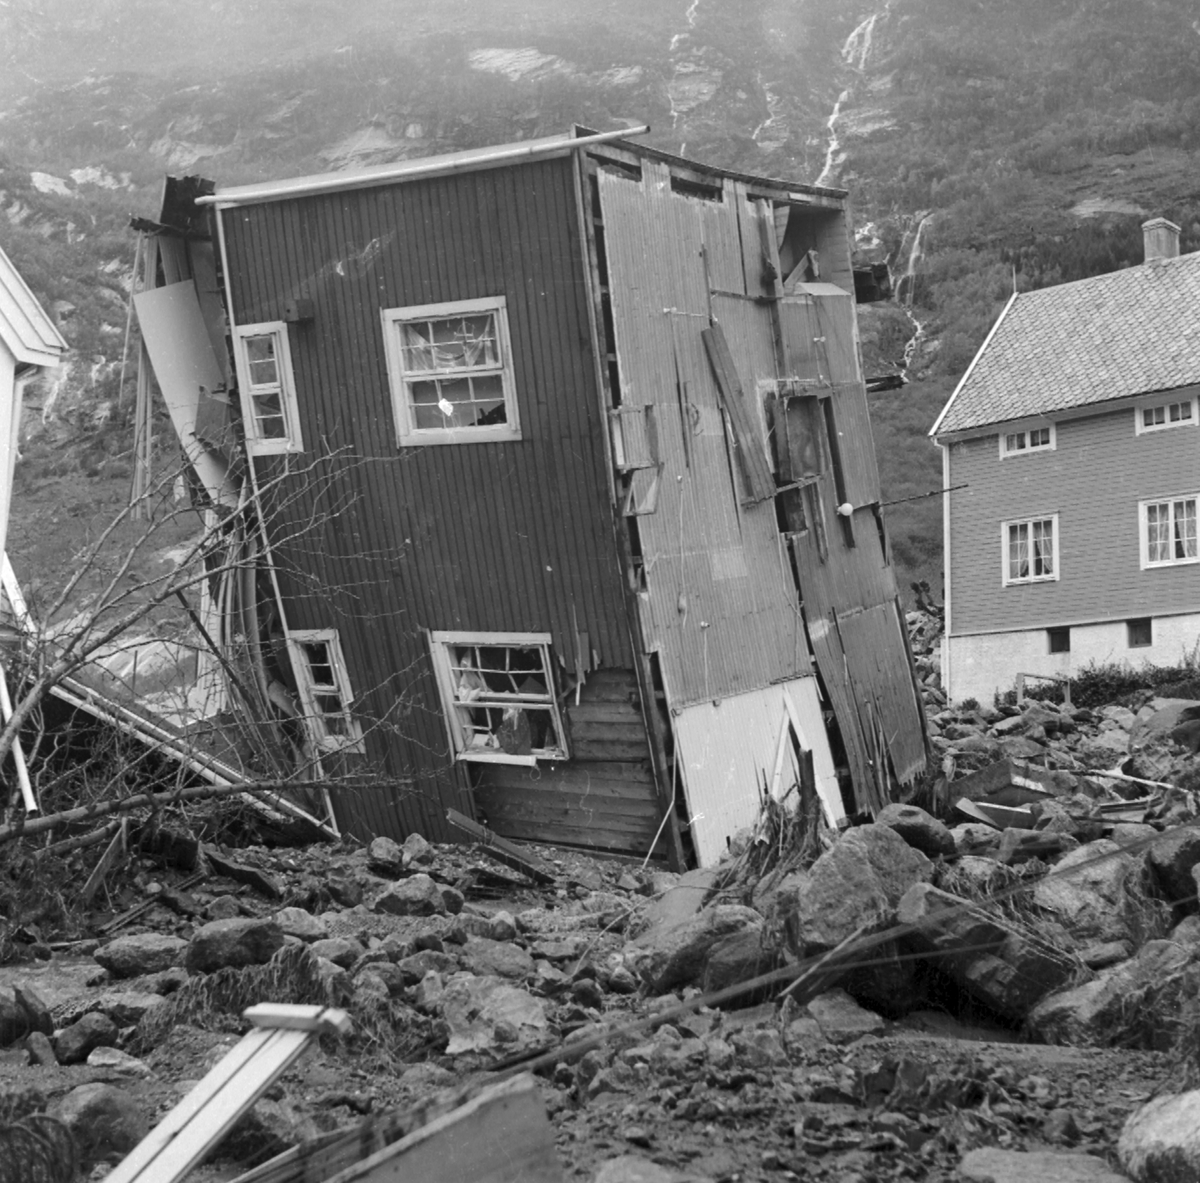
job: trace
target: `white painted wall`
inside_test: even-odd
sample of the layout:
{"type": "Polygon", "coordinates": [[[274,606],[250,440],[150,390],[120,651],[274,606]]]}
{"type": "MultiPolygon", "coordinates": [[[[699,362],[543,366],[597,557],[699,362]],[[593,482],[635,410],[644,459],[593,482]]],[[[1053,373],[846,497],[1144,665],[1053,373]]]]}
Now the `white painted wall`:
{"type": "Polygon", "coordinates": [[[1046,629],[942,638],[942,682],[951,703],[974,697],[983,705],[990,705],[996,692],[1014,688],[1017,673],[1072,675],[1089,664],[1127,663],[1135,668],[1143,664],[1176,665],[1195,652],[1200,641],[1200,613],[1152,618],[1152,646],[1130,649],[1125,621],[1072,626],[1070,632],[1071,653],[1050,654],[1046,629]]]}

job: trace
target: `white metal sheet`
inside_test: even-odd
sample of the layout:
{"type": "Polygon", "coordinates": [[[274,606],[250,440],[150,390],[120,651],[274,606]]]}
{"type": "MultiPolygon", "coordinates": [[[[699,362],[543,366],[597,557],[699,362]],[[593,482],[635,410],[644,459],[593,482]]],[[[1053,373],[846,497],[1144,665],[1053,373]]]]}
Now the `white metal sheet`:
{"type": "Polygon", "coordinates": [[[684,789],[694,846],[700,866],[713,865],[726,850],[728,841],[739,829],[753,824],[759,813],[762,786],[771,792],[782,744],[784,780],[787,776],[788,728],[793,729],[801,747],[812,752],[817,789],[829,822],[835,822],[844,814],[814,677],[803,677],[736,696],[685,707],[674,719],[676,750],[682,760],[684,789]]]}
{"type": "Polygon", "coordinates": [[[202,387],[211,392],[223,387],[224,377],[211,345],[194,284],[186,281],[134,294],[134,301],[143,338],[174,427],[184,451],[214,502],[235,506],[238,492],[224,462],[205,448],[196,437],[195,428],[202,387]]]}

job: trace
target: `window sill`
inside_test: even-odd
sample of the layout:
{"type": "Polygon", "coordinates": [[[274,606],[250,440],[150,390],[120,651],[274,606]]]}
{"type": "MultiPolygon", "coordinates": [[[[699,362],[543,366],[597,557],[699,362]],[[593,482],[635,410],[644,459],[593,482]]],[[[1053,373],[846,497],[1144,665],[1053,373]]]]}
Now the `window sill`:
{"type": "Polygon", "coordinates": [[[497,426],[471,427],[452,430],[429,430],[403,434],[398,437],[398,446],[403,448],[448,445],[459,445],[480,443],[513,442],[521,440],[520,430],[498,425],[497,426]]]}
{"type": "MultiPolygon", "coordinates": [[[[467,762],[510,764],[533,768],[537,766],[538,757],[531,755],[512,754],[498,751],[488,752],[460,752],[457,757],[458,761],[467,762]]],[[[550,759],[557,759],[560,757],[550,757],[550,759]]]]}
{"type": "Polygon", "coordinates": [[[270,455],[276,455],[302,452],[303,448],[301,444],[290,439],[272,440],[246,439],[246,450],[251,456],[270,455]]]}
{"type": "Polygon", "coordinates": [[[1153,562],[1147,561],[1143,561],[1142,566],[1142,570],[1158,570],[1195,565],[1200,563],[1200,556],[1192,558],[1176,559],[1153,562]]]}
{"type": "Polygon", "coordinates": [[[1058,582],[1058,576],[1056,575],[1014,579],[1006,579],[1002,582],[1004,587],[1020,587],[1035,584],[1051,583],[1058,582]]]}

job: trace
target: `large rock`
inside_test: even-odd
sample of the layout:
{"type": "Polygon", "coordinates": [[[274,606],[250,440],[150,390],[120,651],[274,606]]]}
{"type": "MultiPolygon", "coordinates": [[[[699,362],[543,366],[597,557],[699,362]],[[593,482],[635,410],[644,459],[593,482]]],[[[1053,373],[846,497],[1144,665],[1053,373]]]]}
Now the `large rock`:
{"type": "Polygon", "coordinates": [[[446,913],[446,906],[440,886],[427,874],[416,874],[392,887],[375,901],[373,908],[374,912],[406,916],[422,916],[441,915],[446,913]]]}
{"type": "Polygon", "coordinates": [[[75,1064],[85,1062],[92,1051],[98,1047],[116,1045],[119,1030],[113,1020],[103,1013],[96,1011],[85,1015],[76,1022],[56,1033],[53,1040],[55,1054],[59,1064],[75,1064]]]}
{"type": "Polygon", "coordinates": [[[1197,961],[1198,950],[1161,939],[1147,942],[1134,958],[1102,972],[1089,982],[1045,997],[1030,1013],[1028,1021],[1032,1031],[1047,1043],[1099,1046],[1114,1045],[1163,1050],[1171,1047],[1178,1035],[1183,1002],[1192,991],[1191,972],[1197,961]]]}
{"type": "Polygon", "coordinates": [[[1055,1151],[1018,1151],[986,1147],[971,1151],[963,1157],[959,1167],[959,1178],[972,1183],[1104,1183],[1128,1183],[1122,1175],[1112,1170],[1103,1159],[1092,1155],[1055,1151]]]}
{"type": "Polygon", "coordinates": [[[382,835],[372,840],[367,849],[367,866],[370,871],[385,878],[397,878],[404,872],[404,849],[392,839],[382,835]]]}
{"type": "Polygon", "coordinates": [[[874,824],[850,829],[814,863],[794,913],[785,918],[787,938],[794,953],[800,958],[836,947],[862,927],[893,924],[900,899],[914,884],[929,880],[933,869],[930,860],[907,844],[892,828],[874,824]]]}
{"type": "Polygon", "coordinates": [[[1188,902],[1196,898],[1196,884],[1192,877],[1192,871],[1200,862],[1200,828],[1192,826],[1180,826],[1167,832],[1151,845],[1147,857],[1154,874],[1167,899],[1173,904],[1188,902]]]}
{"type": "Polygon", "coordinates": [[[498,978],[464,975],[455,976],[447,983],[438,1000],[438,1007],[449,1028],[450,1037],[445,1054],[453,1056],[469,1052],[489,1052],[501,1057],[541,1048],[550,1041],[551,1035],[545,1003],[528,992],[498,978]]]}
{"type": "Polygon", "coordinates": [[[1119,844],[1108,840],[1098,840],[1068,853],[1035,885],[1033,897],[1036,905],[1055,919],[1079,947],[1099,942],[1129,941],[1136,946],[1165,932],[1169,917],[1146,897],[1137,884],[1138,860],[1126,853],[1119,844]]]}
{"type": "Polygon", "coordinates": [[[143,991],[121,991],[103,994],[95,1004],[96,1009],[106,1015],[119,1027],[135,1026],[151,1011],[163,1005],[165,1000],[161,994],[143,991]]]}
{"type": "Polygon", "coordinates": [[[6,1047],[34,1031],[49,1035],[54,1028],[47,1005],[32,988],[18,984],[14,986],[0,986],[0,1047],[6,1047]]]}
{"type": "Polygon", "coordinates": [[[1181,1094],[1160,1096],[1133,1112],[1126,1121],[1118,1142],[1118,1154],[1121,1165],[1138,1183],[1193,1183],[1200,1178],[1200,1089],[1181,1094]]]}
{"type": "Polygon", "coordinates": [[[922,952],[937,955],[933,964],[994,1012],[1013,1021],[1022,1021],[1039,1000],[1066,985],[1076,966],[1049,942],[1010,926],[1003,918],[967,901],[926,884],[916,884],[903,896],[898,911],[898,921],[909,929],[905,941],[922,952]]]}
{"type": "Polygon", "coordinates": [[[466,942],[461,955],[464,966],[471,972],[481,976],[492,976],[514,979],[525,979],[533,976],[536,971],[533,957],[526,950],[511,942],[497,941],[482,937],[471,937],[466,942]]]}
{"type": "Polygon", "coordinates": [[[705,909],[690,919],[661,928],[655,927],[638,937],[626,947],[626,962],[654,993],[662,993],[677,987],[699,982],[712,949],[720,939],[738,933],[759,932],[763,925],[763,917],[753,909],[740,905],[717,905],[705,909]]]}
{"type": "Polygon", "coordinates": [[[210,973],[226,967],[238,968],[265,963],[285,944],[283,930],[274,920],[263,918],[233,918],[210,922],[197,930],[188,946],[185,958],[186,968],[192,972],[210,973]]]}
{"type": "Polygon", "coordinates": [[[275,913],[275,920],[279,925],[285,936],[292,936],[309,943],[327,938],[330,934],[327,924],[305,909],[297,907],[286,907],[275,913]]]}
{"type": "Polygon", "coordinates": [[[118,1161],[139,1143],[149,1130],[147,1118],[127,1089],[100,1083],[80,1085],[57,1101],[50,1112],[67,1126],[73,1136],[85,1170],[100,1161],[118,1161]]]}
{"type": "Polygon", "coordinates": [[[779,967],[781,960],[780,952],[764,940],[764,932],[758,926],[718,939],[709,950],[700,984],[703,991],[709,993],[744,982],[768,973],[779,967]]]}
{"type": "Polygon", "coordinates": [[[96,961],[116,978],[128,978],[159,972],[182,963],[187,942],[181,938],[163,934],[145,933],[122,936],[97,949],[93,955],[96,961]]]}
{"type": "Polygon", "coordinates": [[[923,809],[914,805],[894,803],[886,806],[876,817],[876,824],[887,826],[892,829],[911,846],[931,858],[953,856],[956,852],[955,840],[949,829],[940,821],[923,809]]]}
{"type": "Polygon", "coordinates": [[[819,995],[808,1003],[807,1010],[818,1025],[823,1036],[832,1043],[839,1045],[849,1043],[866,1035],[882,1034],[885,1025],[880,1016],[862,1007],[844,990],[834,988],[819,995]]]}

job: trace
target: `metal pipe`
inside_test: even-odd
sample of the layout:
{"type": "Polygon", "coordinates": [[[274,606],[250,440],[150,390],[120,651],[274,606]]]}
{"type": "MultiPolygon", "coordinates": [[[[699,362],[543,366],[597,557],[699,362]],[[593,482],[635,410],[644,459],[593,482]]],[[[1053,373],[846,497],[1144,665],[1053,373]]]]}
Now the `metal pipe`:
{"type": "Polygon", "coordinates": [[[489,167],[527,158],[558,153],[648,133],[650,129],[647,124],[631,128],[579,137],[569,137],[514,146],[468,157],[434,158],[421,165],[401,162],[372,173],[342,173],[310,178],[299,178],[264,188],[242,187],[250,191],[240,195],[234,190],[227,194],[217,193],[199,196],[194,199],[196,205],[216,205],[219,209],[280,199],[313,195],[333,190],[368,187],[388,183],[395,180],[446,175],[482,167],[489,167]]]}

